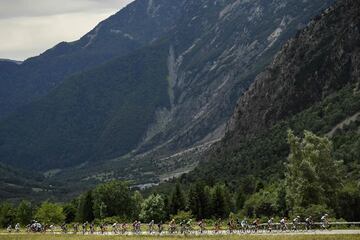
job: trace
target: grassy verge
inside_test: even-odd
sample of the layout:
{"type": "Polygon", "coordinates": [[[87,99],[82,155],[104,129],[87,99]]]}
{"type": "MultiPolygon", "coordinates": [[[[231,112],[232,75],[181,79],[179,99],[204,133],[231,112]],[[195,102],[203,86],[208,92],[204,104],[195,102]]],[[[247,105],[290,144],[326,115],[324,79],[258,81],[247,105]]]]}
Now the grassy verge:
{"type": "Polygon", "coordinates": [[[221,240],[360,240],[360,235],[321,235],[299,236],[236,236],[208,236],[190,237],[178,236],[170,237],[148,236],[83,236],[79,235],[77,236],[67,235],[61,236],[51,235],[29,234],[23,235],[9,234],[0,235],[0,240],[50,240],[48,239],[55,240],[98,240],[102,239],[113,240],[124,240],[128,239],[139,240],[154,240],[158,239],[165,240],[190,239],[198,239],[221,240]]]}

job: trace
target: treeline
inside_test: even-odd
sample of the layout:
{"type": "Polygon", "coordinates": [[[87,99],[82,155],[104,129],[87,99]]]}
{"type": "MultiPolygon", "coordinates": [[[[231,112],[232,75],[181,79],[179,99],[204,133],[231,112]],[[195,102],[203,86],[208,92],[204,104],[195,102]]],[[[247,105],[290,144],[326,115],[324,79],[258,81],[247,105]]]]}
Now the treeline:
{"type": "Polygon", "coordinates": [[[146,222],[153,220],[157,222],[165,222],[171,218],[179,220],[193,218],[199,219],[220,218],[227,218],[231,212],[237,208],[232,194],[225,184],[218,184],[212,187],[206,185],[200,182],[187,187],[178,183],[174,187],[173,191],[169,194],[158,194],[154,193],[144,198],[139,191],[133,191],[127,182],[119,181],[113,181],[98,186],[94,189],[65,204],[59,204],[47,202],[37,205],[27,201],[23,201],[17,206],[7,203],[0,204],[0,225],[4,227],[18,223],[24,226],[28,224],[34,219],[45,224],[57,224],[77,222],[104,222],[108,223],[121,222],[130,222],[136,219],[146,222]]]}
{"type": "Polygon", "coordinates": [[[134,220],[164,222],[170,219],[180,220],[192,218],[197,219],[213,219],[235,217],[239,218],[276,217],[290,217],[299,215],[304,218],[311,215],[315,219],[326,213],[335,218],[341,218],[351,221],[359,220],[357,215],[360,211],[360,193],[358,183],[354,181],[347,181],[343,178],[344,164],[333,157],[332,142],[327,138],[318,136],[305,130],[303,139],[296,136],[290,130],[287,137],[290,148],[290,153],[286,167],[285,178],[271,183],[264,183],[254,178],[249,177],[247,181],[235,186],[226,182],[220,183],[207,183],[199,181],[192,184],[183,184],[179,181],[171,186],[170,191],[157,191],[146,194],[133,190],[127,182],[121,181],[114,181],[102,184],[65,204],[59,204],[47,202],[37,205],[24,201],[15,207],[9,203],[2,203],[0,207],[0,225],[4,227],[18,222],[26,226],[33,218],[45,224],[56,224],[76,222],[103,222],[107,223],[122,222],[130,222],[134,220]]]}

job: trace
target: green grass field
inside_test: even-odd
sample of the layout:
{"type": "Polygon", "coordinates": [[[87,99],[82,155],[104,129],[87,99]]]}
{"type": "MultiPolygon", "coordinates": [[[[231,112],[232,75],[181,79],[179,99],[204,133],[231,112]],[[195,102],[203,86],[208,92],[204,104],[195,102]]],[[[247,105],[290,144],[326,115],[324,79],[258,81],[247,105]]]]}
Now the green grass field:
{"type": "Polygon", "coordinates": [[[190,239],[197,239],[220,240],[360,240],[360,235],[320,235],[298,236],[288,236],[290,235],[282,236],[224,236],[210,236],[188,237],[183,236],[181,237],[170,237],[148,236],[85,236],[77,235],[79,236],[69,235],[64,236],[58,235],[51,235],[29,234],[18,235],[14,234],[2,234],[0,237],[1,240],[100,240],[104,239],[113,240],[128,240],[126,239],[135,240],[155,240],[159,239],[164,240],[190,239]]]}

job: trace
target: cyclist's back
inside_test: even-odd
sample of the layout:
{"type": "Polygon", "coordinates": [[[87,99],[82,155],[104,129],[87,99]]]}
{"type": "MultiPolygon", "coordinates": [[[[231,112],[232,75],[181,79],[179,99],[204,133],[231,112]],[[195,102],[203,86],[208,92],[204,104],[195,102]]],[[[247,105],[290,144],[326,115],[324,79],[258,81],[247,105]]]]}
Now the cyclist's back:
{"type": "Polygon", "coordinates": [[[325,215],[321,217],[322,228],[325,229],[329,228],[328,227],[328,221],[327,217],[328,219],[328,214],[325,214],[325,215]]]}
{"type": "Polygon", "coordinates": [[[273,221],[275,219],[271,218],[270,218],[267,223],[268,225],[268,230],[271,232],[272,231],[273,221]]]}
{"type": "Polygon", "coordinates": [[[284,216],[280,221],[281,230],[284,230],[282,231],[287,230],[286,218],[284,216]]]}

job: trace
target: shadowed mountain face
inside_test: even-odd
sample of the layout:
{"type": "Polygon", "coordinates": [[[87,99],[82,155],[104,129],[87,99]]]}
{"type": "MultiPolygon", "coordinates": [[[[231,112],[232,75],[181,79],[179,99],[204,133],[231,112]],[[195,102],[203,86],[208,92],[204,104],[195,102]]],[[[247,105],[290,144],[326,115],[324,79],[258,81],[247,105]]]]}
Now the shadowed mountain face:
{"type": "Polygon", "coordinates": [[[72,74],[91,68],[107,61],[115,57],[124,56],[158,39],[175,26],[177,20],[181,14],[181,6],[183,1],[179,0],[141,0],[132,3],[122,10],[99,24],[91,31],[79,40],[71,43],[63,42],[50,49],[39,56],[27,60],[18,66],[9,66],[5,71],[2,67],[3,63],[0,60],[0,119],[10,114],[20,107],[25,105],[43,96],[60,84],[61,84],[64,78],[72,74]]]}
{"type": "Polygon", "coordinates": [[[197,169],[188,178],[218,179],[232,181],[243,179],[249,176],[256,177],[264,181],[281,177],[284,172],[284,163],[289,153],[289,148],[286,138],[287,130],[291,128],[299,135],[304,129],[313,131],[317,134],[330,137],[334,144],[334,157],[338,160],[344,161],[348,172],[344,177],[358,178],[360,166],[358,159],[360,152],[359,148],[360,120],[359,116],[360,108],[360,96],[359,92],[360,78],[360,7],[359,1],[351,0],[339,1],[309,23],[307,27],[294,38],[287,42],[268,67],[260,74],[247,92],[240,98],[234,114],[229,122],[226,137],[209,151],[197,169]]]}
{"type": "MultiPolygon", "coordinates": [[[[282,0],[271,1],[217,0],[188,0],[180,1],[138,0],[101,24],[78,42],[70,44],[63,43],[35,59],[31,59],[16,67],[18,69],[16,84],[21,83],[21,71],[34,63],[52,64],[57,70],[59,66],[76,66],[75,62],[85,58],[86,65],[60,74],[50,70],[52,76],[58,76],[54,81],[41,77],[45,68],[40,68],[37,80],[29,84],[28,93],[33,93],[33,89],[46,89],[34,96],[47,95],[16,111],[0,123],[0,160],[11,165],[42,170],[69,167],[87,162],[105,161],[125,155],[130,158],[140,155],[139,159],[149,165],[164,157],[185,149],[215,140],[223,136],[226,123],[232,114],[238,99],[252,82],[254,78],[272,59],[274,55],[287,40],[308,23],[310,19],[333,2],[329,0],[314,1],[282,0]],[[112,58],[109,62],[63,79],[67,74],[102,63],[112,58]],[[35,87],[43,81],[50,84],[43,88],[35,87]]],[[[118,166],[125,170],[128,165],[118,166]]]]}

